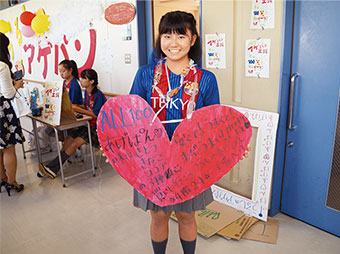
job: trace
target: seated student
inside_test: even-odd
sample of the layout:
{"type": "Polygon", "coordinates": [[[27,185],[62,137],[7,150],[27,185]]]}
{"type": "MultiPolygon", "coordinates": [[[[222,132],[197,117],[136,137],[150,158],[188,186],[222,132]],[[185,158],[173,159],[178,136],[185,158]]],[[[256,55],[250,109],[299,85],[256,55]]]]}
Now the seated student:
{"type": "Polygon", "coordinates": [[[75,105],[82,105],[83,103],[81,88],[78,82],[79,78],[78,70],[76,62],[73,60],[64,60],[59,63],[58,69],[59,67],[59,72],[64,81],[64,85],[66,86],[72,104],[75,105]]]}
{"type": "MultiPolygon", "coordinates": [[[[92,145],[99,148],[99,143],[97,134],[96,130],[97,128],[96,123],[97,117],[102,107],[106,101],[106,99],[102,92],[98,88],[98,77],[96,71],[92,69],[86,69],[81,72],[81,76],[80,81],[82,87],[86,89],[85,92],[85,98],[83,106],[75,106],[74,109],[76,112],[88,115],[93,117],[90,124],[91,132],[91,137],[92,145]]],[[[89,143],[88,134],[88,127],[82,126],[77,128],[70,130],[64,142],[61,152],[61,158],[63,163],[75,152],[77,148],[84,144],[89,143]]],[[[58,156],[50,162],[46,164],[39,163],[39,172],[48,176],[53,179],[55,178],[57,174],[60,169],[59,159],[58,156]]]]}
{"type": "MultiPolygon", "coordinates": [[[[77,65],[75,61],[74,60],[70,60],[64,59],[66,60],[61,61],[58,66],[59,72],[60,75],[63,80],[63,84],[66,88],[73,108],[77,106],[77,105],[81,105],[83,104],[83,100],[81,88],[78,82],[79,78],[79,75],[77,65]]],[[[55,135],[54,129],[51,127],[46,127],[45,131],[48,136],[54,137],[55,135]]],[[[58,131],[59,139],[59,141],[64,141],[64,135],[62,131],[58,131]]],[[[37,173],[37,177],[41,178],[45,175],[39,170],[37,173]]]]}
{"type": "MultiPolygon", "coordinates": [[[[70,60],[64,59],[66,60],[61,61],[58,66],[60,75],[63,80],[63,84],[67,89],[70,100],[72,104],[72,107],[83,104],[83,100],[81,88],[78,82],[79,78],[79,75],[77,65],[75,61],[74,60],[70,60]]],[[[45,131],[46,131],[47,135],[52,136],[52,138],[55,134],[54,131],[52,127],[47,127],[45,131]]],[[[62,132],[58,132],[60,135],[59,141],[63,141],[63,136],[62,132]]],[[[37,176],[42,177],[38,172],[37,176]]]]}

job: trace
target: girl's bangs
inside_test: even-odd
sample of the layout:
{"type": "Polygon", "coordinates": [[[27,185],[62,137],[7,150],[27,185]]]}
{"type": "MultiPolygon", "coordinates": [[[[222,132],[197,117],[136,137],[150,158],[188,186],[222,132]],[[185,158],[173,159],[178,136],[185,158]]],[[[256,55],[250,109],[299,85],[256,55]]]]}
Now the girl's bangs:
{"type": "Polygon", "coordinates": [[[173,22],[170,21],[172,20],[168,20],[168,22],[164,22],[159,28],[159,34],[169,34],[173,33],[180,34],[186,34],[188,26],[187,28],[187,26],[184,22],[180,22],[173,20],[173,22]]]}
{"type": "Polygon", "coordinates": [[[87,79],[88,79],[86,71],[82,71],[80,75],[82,77],[80,78],[87,79]]]}

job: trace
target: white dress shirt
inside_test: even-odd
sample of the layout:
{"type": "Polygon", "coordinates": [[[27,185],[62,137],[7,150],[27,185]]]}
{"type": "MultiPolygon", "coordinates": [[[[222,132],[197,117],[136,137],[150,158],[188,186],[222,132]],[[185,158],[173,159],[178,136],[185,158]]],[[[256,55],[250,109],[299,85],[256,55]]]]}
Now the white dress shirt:
{"type": "Polygon", "coordinates": [[[0,97],[3,96],[7,99],[9,99],[13,98],[16,92],[16,90],[13,85],[13,82],[11,76],[10,70],[7,64],[1,61],[0,62],[0,97]]]}

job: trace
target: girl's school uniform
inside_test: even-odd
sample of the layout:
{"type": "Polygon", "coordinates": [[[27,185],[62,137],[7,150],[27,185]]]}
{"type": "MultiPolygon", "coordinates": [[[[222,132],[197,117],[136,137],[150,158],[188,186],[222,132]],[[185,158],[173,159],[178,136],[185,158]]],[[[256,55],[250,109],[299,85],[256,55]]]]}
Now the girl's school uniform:
{"type": "MultiPolygon", "coordinates": [[[[85,91],[85,97],[83,105],[84,105],[86,110],[92,111],[97,117],[102,107],[105,103],[106,102],[106,98],[104,94],[98,89],[95,93],[90,96],[88,94],[86,90],[85,91]]],[[[88,135],[88,131],[87,127],[83,126],[75,129],[72,129],[68,134],[73,138],[80,137],[88,143],[89,143],[88,135]]],[[[93,118],[90,122],[91,136],[92,146],[99,148],[100,146],[98,139],[97,132],[97,128],[96,124],[97,118],[93,118]]]]}
{"type": "MultiPolygon", "coordinates": [[[[182,75],[177,75],[171,72],[163,63],[162,65],[163,71],[157,71],[157,65],[153,64],[142,66],[138,71],[136,75],[131,89],[130,94],[136,94],[140,96],[148,102],[155,112],[161,112],[158,116],[161,121],[166,120],[182,119],[186,117],[186,107],[195,89],[195,110],[202,107],[220,103],[217,83],[215,75],[209,71],[195,67],[196,71],[195,76],[190,70],[187,74],[184,83],[182,75]],[[161,110],[164,105],[164,100],[161,95],[166,94],[169,90],[177,92],[172,96],[167,109],[161,110]],[[163,77],[166,73],[169,77],[163,77]],[[198,87],[194,85],[197,81],[198,87]],[[156,84],[155,86],[155,80],[157,80],[156,84]]],[[[151,202],[136,190],[134,190],[134,205],[144,210],[152,210],[156,212],[163,210],[166,214],[171,211],[176,211],[190,213],[194,211],[203,210],[213,199],[211,188],[209,188],[191,199],[184,202],[169,206],[161,207],[151,202]]],[[[179,123],[168,123],[164,125],[170,139],[179,123]]]]}
{"type": "Polygon", "coordinates": [[[83,103],[82,93],[80,85],[76,78],[73,78],[71,81],[66,84],[65,80],[64,82],[64,86],[65,85],[68,91],[69,97],[72,104],[82,105],[83,103]]]}

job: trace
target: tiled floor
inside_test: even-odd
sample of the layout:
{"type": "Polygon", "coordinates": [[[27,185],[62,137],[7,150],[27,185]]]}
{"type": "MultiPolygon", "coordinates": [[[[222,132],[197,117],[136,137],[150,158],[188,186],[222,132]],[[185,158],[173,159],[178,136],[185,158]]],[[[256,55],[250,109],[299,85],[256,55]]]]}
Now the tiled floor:
{"type": "MultiPolygon", "coordinates": [[[[115,253],[119,254],[138,253],[152,253],[149,235],[149,214],[133,207],[132,202],[132,188],[108,165],[104,161],[97,152],[97,159],[100,159],[100,167],[97,171],[97,176],[93,178],[90,173],[67,181],[67,188],[62,188],[60,176],[54,180],[46,178],[40,179],[36,177],[37,163],[29,154],[23,161],[21,147],[17,145],[18,167],[17,181],[25,184],[25,190],[21,193],[15,193],[9,198],[5,192],[0,194],[1,207],[0,212],[0,253],[38,254],[71,253],[115,253]]],[[[217,254],[228,253],[294,254],[299,253],[317,254],[322,253],[336,254],[340,253],[340,238],[334,236],[282,214],[278,214],[275,218],[279,219],[280,223],[277,245],[241,239],[240,241],[226,240],[218,236],[214,236],[208,240],[198,237],[197,249],[196,253],[213,253],[217,254]]],[[[182,252],[177,233],[177,223],[170,220],[170,232],[167,253],[172,254],[178,254],[182,252]]],[[[88,159],[84,163],[72,164],[67,170],[75,171],[74,167],[81,168],[90,164],[88,159]]]]}

